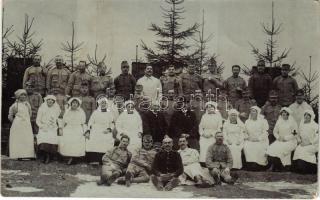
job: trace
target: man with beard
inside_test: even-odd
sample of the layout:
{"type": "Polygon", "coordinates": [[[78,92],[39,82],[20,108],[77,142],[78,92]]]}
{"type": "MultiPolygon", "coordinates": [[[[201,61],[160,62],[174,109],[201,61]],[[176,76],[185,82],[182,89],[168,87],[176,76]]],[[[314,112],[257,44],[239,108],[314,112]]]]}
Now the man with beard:
{"type": "Polygon", "coordinates": [[[203,171],[199,162],[199,152],[196,150],[188,147],[187,137],[185,135],[181,135],[179,142],[180,149],[178,151],[181,157],[184,168],[184,175],[188,176],[191,180],[195,182],[196,187],[207,187],[209,186],[209,182],[204,180],[202,173],[203,171]]]}
{"type": "Polygon", "coordinates": [[[64,63],[63,59],[59,54],[55,59],[55,63],[56,67],[49,71],[47,76],[46,85],[48,93],[52,94],[56,94],[65,95],[65,89],[67,86],[68,80],[71,74],[69,70],[64,67],[64,63]]]}
{"type": "Polygon", "coordinates": [[[188,139],[188,143],[190,147],[195,149],[200,150],[199,141],[200,136],[199,133],[199,127],[196,119],[196,115],[195,112],[190,110],[190,104],[183,105],[182,106],[183,102],[178,102],[178,109],[173,113],[170,124],[169,129],[169,135],[172,137],[174,146],[172,147],[176,150],[180,149],[179,148],[178,143],[179,137],[180,139],[181,134],[185,134],[189,135],[188,139]]]}
{"type": "Polygon", "coordinates": [[[240,66],[238,65],[233,65],[232,68],[232,73],[233,75],[226,80],[225,79],[224,85],[224,89],[226,90],[228,98],[233,108],[235,105],[235,104],[240,98],[239,92],[246,88],[246,84],[245,80],[241,77],[239,76],[240,70],[240,66]]]}
{"type": "Polygon", "coordinates": [[[172,149],[173,145],[173,140],[170,138],[166,136],[163,140],[162,144],[162,148],[155,156],[152,166],[152,171],[151,180],[154,186],[160,191],[164,190],[169,191],[178,186],[179,182],[180,182],[178,177],[183,173],[183,166],[180,154],[172,149]]]}
{"type": "Polygon", "coordinates": [[[87,84],[89,87],[90,89],[91,81],[92,77],[85,71],[87,66],[85,61],[79,61],[78,70],[72,73],[68,81],[68,84],[65,91],[66,95],[73,96],[73,97],[81,95],[80,94],[80,90],[82,82],[83,83],[87,84]]]}
{"type": "Polygon", "coordinates": [[[100,181],[97,182],[98,185],[103,185],[110,186],[117,178],[121,176],[125,173],[132,156],[131,152],[127,150],[127,146],[129,145],[130,139],[127,135],[123,135],[120,140],[120,144],[119,145],[108,150],[104,156],[102,158],[102,162],[103,164],[101,172],[101,176],[100,181]]]}
{"type": "Polygon", "coordinates": [[[295,95],[298,89],[298,85],[296,81],[293,77],[289,76],[290,69],[290,65],[288,64],[283,64],[281,68],[281,75],[276,77],[273,81],[273,88],[278,92],[279,96],[279,103],[282,107],[286,107],[290,106],[290,104],[294,103],[295,97],[295,95]]]}
{"type": "Polygon", "coordinates": [[[254,73],[249,79],[248,83],[248,87],[250,92],[250,96],[254,99],[256,100],[258,106],[261,107],[264,105],[268,98],[269,91],[272,89],[272,79],[270,75],[266,73],[265,72],[265,64],[264,60],[259,60],[257,66],[257,73],[254,73]]]}
{"type": "Polygon", "coordinates": [[[35,55],[33,59],[33,65],[27,68],[24,73],[23,82],[23,89],[26,89],[26,84],[27,82],[31,82],[34,86],[34,91],[42,95],[40,96],[44,96],[46,92],[46,75],[47,73],[45,69],[42,68],[40,64],[41,60],[41,56],[39,55],[35,55]]]}
{"type": "Polygon", "coordinates": [[[230,174],[230,170],[233,166],[233,162],[231,152],[229,148],[226,144],[223,143],[223,133],[221,132],[217,132],[215,136],[215,138],[216,142],[210,146],[209,146],[206,157],[206,165],[209,170],[210,173],[214,180],[216,185],[220,185],[221,183],[221,179],[228,184],[234,184],[234,181],[230,174]]]}
{"type": "Polygon", "coordinates": [[[151,172],[151,166],[155,156],[156,152],[153,148],[153,140],[151,135],[144,135],[142,141],[142,148],[138,148],[133,152],[132,157],[124,177],[120,177],[117,182],[119,183],[117,184],[124,184],[128,187],[133,183],[144,183],[149,182],[150,178],[149,175],[151,172]]]}
{"type": "Polygon", "coordinates": [[[176,95],[181,95],[182,93],[182,85],[180,77],[176,76],[175,71],[175,69],[173,65],[170,65],[168,69],[168,76],[163,77],[161,80],[163,92],[163,95],[167,96],[169,91],[170,90],[174,90],[176,93],[176,95]]]}
{"type": "Polygon", "coordinates": [[[114,83],[116,91],[116,95],[118,96],[122,96],[126,102],[130,97],[130,94],[134,94],[136,82],[136,80],[129,72],[129,65],[127,61],[122,61],[121,65],[121,69],[122,73],[117,77],[114,79],[114,83]]]}
{"type": "Polygon", "coordinates": [[[91,89],[91,93],[95,99],[98,95],[103,94],[104,94],[106,90],[106,88],[110,88],[113,84],[113,80],[112,77],[106,74],[107,67],[104,62],[100,62],[98,65],[97,69],[98,73],[98,76],[92,78],[91,89]]]}
{"type": "Polygon", "coordinates": [[[149,110],[144,113],[143,114],[143,130],[144,134],[148,134],[151,135],[155,144],[160,144],[159,146],[161,145],[162,139],[163,141],[165,135],[167,135],[168,131],[168,126],[165,119],[164,115],[161,111],[160,113],[160,107],[158,104],[154,103],[149,110]]]}
{"type": "Polygon", "coordinates": [[[273,130],[279,115],[281,109],[281,105],[278,102],[278,95],[276,91],[272,90],[271,90],[269,94],[269,99],[262,108],[261,110],[261,114],[265,116],[265,118],[268,122],[269,127],[268,132],[269,144],[273,143],[275,140],[275,138],[273,134],[273,130]]]}

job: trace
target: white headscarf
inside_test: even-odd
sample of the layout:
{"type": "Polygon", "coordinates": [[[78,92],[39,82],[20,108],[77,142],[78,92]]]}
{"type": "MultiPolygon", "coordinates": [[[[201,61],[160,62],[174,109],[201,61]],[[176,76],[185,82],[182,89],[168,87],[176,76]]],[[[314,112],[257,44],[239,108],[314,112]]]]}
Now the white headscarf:
{"type": "Polygon", "coordinates": [[[101,105],[101,104],[104,100],[106,103],[106,110],[109,111],[108,106],[108,99],[105,97],[101,97],[103,98],[100,98],[97,100],[98,106],[97,110],[101,112],[102,112],[101,105]]]}
{"type": "Polygon", "coordinates": [[[237,124],[240,126],[244,127],[244,125],[242,121],[240,120],[239,116],[239,112],[235,109],[230,109],[228,113],[228,119],[226,120],[225,125],[227,125],[231,124],[230,121],[230,117],[232,114],[236,114],[237,118],[237,124]]]}
{"type": "Polygon", "coordinates": [[[58,114],[59,116],[61,112],[61,111],[60,107],[57,102],[56,99],[57,98],[53,95],[47,95],[44,99],[44,101],[39,108],[42,112],[45,112],[52,111],[58,114]],[[54,100],[54,104],[50,107],[49,108],[47,104],[47,100],[49,100],[49,99],[54,100]]]}
{"type": "MultiPolygon", "coordinates": [[[[252,106],[250,109],[250,111],[253,109],[257,111],[257,120],[264,120],[265,119],[263,115],[261,115],[261,109],[257,106],[252,106]]],[[[250,112],[248,120],[252,120],[251,117],[251,112],[250,112]]]]}
{"type": "Polygon", "coordinates": [[[300,126],[307,124],[311,124],[309,125],[314,124],[316,124],[315,120],[314,122],[315,115],[313,111],[314,110],[309,110],[309,109],[305,111],[304,110],[303,117],[306,113],[307,114],[311,115],[311,119],[310,123],[304,123],[304,116],[302,119],[300,123],[300,126]]]}

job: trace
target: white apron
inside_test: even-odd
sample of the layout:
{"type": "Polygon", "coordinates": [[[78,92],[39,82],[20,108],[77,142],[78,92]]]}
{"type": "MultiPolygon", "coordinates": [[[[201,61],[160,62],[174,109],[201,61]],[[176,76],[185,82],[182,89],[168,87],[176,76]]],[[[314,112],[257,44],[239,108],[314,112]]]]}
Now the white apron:
{"type": "Polygon", "coordinates": [[[111,132],[107,132],[108,127],[109,128],[113,129],[113,113],[110,112],[112,111],[105,112],[101,112],[97,110],[96,109],[91,116],[88,124],[89,128],[91,127],[89,140],[88,138],[86,141],[86,152],[106,153],[108,149],[112,148],[114,145],[114,139],[111,132]]]}
{"type": "Polygon", "coordinates": [[[71,111],[71,110],[66,112],[63,118],[63,121],[68,124],[63,128],[63,134],[59,139],[59,150],[61,155],[71,157],[80,157],[85,155],[85,139],[84,135],[86,128],[85,124],[86,116],[83,110],[81,109],[76,110],[78,111],[71,111]]]}
{"type": "Polygon", "coordinates": [[[293,160],[299,160],[297,159],[303,160],[310,163],[316,164],[316,154],[314,153],[318,152],[318,128],[319,130],[318,124],[314,123],[310,123],[308,124],[301,123],[299,128],[299,132],[302,142],[307,145],[302,146],[301,144],[297,146],[297,147],[294,153],[293,160]]]}
{"type": "Polygon", "coordinates": [[[237,169],[241,169],[242,167],[241,152],[243,148],[244,144],[244,137],[242,128],[236,124],[228,124],[228,125],[224,127],[225,136],[225,144],[227,144],[231,152],[233,160],[233,167],[231,168],[237,169]],[[230,140],[232,144],[231,145],[227,143],[227,139],[229,139],[230,140]],[[237,142],[240,141],[240,143],[238,146],[237,142]]]}
{"type": "Polygon", "coordinates": [[[10,129],[9,144],[9,157],[14,159],[19,158],[34,158],[35,156],[34,145],[34,141],[30,118],[29,110],[25,103],[14,103],[10,108],[16,107],[18,111],[14,117],[12,125],[10,129]]]}
{"type": "Polygon", "coordinates": [[[258,138],[260,141],[255,142],[247,140],[244,143],[244,152],[246,160],[246,162],[252,162],[265,166],[267,165],[267,159],[266,152],[269,144],[268,141],[268,137],[267,133],[268,127],[267,121],[263,120],[258,120],[254,121],[250,119],[246,121],[245,126],[249,139],[252,138],[258,138]]]}
{"type": "Polygon", "coordinates": [[[200,147],[200,162],[204,162],[206,161],[206,157],[207,151],[209,146],[215,143],[215,136],[216,132],[221,130],[222,122],[222,118],[220,113],[214,114],[209,114],[205,113],[202,117],[199,125],[200,141],[199,139],[200,147]],[[211,134],[211,137],[207,138],[201,135],[203,135],[204,134],[211,134]]]}

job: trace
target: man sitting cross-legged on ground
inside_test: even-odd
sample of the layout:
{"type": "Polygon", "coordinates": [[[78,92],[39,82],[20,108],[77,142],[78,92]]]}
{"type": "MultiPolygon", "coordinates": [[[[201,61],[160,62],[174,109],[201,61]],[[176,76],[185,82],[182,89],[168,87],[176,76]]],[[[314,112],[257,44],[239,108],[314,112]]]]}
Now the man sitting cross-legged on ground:
{"type": "Polygon", "coordinates": [[[184,168],[184,174],[181,176],[185,175],[195,182],[195,186],[198,187],[209,187],[210,185],[208,181],[204,180],[202,173],[203,171],[202,167],[200,166],[199,159],[199,152],[196,150],[188,147],[188,143],[187,139],[188,135],[183,134],[180,136],[179,143],[180,148],[178,151],[180,154],[184,168]]]}
{"type": "Polygon", "coordinates": [[[103,162],[101,173],[101,177],[100,181],[97,182],[98,185],[105,185],[110,186],[115,180],[126,172],[126,169],[130,161],[132,155],[130,151],[128,151],[127,147],[129,144],[130,138],[126,135],[122,135],[121,137],[119,146],[113,147],[109,150],[107,152],[102,158],[102,164],[103,162]]]}
{"type": "Polygon", "coordinates": [[[233,162],[231,152],[229,148],[226,144],[223,144],[223,133],[218,131],[215,135],[216,142],[210,146],[209,146],[206,157],[206,165],[209,170],[210,173],[213,177],[216,185],[220,185],[221,184],[221,180],[229,184],[234,184],[234,181],[230,174],[230,170],[233,166],[233,162]]]}
{"type": "Polygon", "coordinates": [[[151,178],[152,182],[157,189],[158,190],[165,190],[169,191],[171,190],[179,184],[179,178],[178,178],[183,172],[183,166],[181,158],[179,153],[175,151],[172,150],[173,144],[173,140],[167,136],[164,137],[162,144],[162,148],[155,156],[155,158],[152,165],[152,173],[151,178]]]}
{"type": "Polygon", "coordinates": [[[153,140],[151,135],[144,135],[143,137],[142,144],[142,148],[138,148],[133,154],[130,162],[127,169],[125,176],[119,178],[117,181],[118,184],[125,184],[129,187],[132,183],[140,183],[149,182],[149,175],[151,172],[151,166],[156,153],[156,152],[153,148],[153,140]]]}

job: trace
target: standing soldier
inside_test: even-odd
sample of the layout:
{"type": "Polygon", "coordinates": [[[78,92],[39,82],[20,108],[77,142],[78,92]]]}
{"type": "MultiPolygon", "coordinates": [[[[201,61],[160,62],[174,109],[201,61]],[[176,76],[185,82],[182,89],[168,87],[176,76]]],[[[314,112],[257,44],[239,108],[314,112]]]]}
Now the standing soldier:
{"type": "Polygon", "coordinates": [[[196,118],[197,123],[199,124],[202,116],[205,112],[205,103],[206,103],[202,93],[201,90],[195,90],[194,100],[193,98],[191,98],[192,100],[190,101],[191,109],[195,112],[196,118]]]}
{"type": "Polygon", "coordinates": [[[188,67],[188,71],[187,73],[183,73],[180,75],[182,82],[182,91],[185,98],[188,102],[190,99],[190,95],[195,93],[195,90],[202,90],[202,80],[201,76],[195,73],[195,69],[196,69],[194,65],[189,65],[188,67]]]}
{"type": "Polygon", "coordinates": [[[64,67],[64,62],[62,57],[58,55],[55,59],[55,61],[56,67],[49,71],[47,77],[46,83],[47,91],[49,94],[53,94],[56,96],[56,100],[59,105],[62,111],[61,115],[62,117],[65,110],[64,106],[67,102],[67,99],[65,95],[65,89],[67,86],[70,75],[71,74],[69,70],[64,67]]]}
{"type": "Polygon", "coordinates": [[[269,91],[271,90],[272,86],[272,79],[270,75],[266,73],[265,72],[265,61],[263,60],[259,60],[257,65],[257,69],[258,73],[254,73],[249,79],[248,86],[250,93],[251,97],[256,100],[258,106],[261,107],[264,105],[268,98],[269,91]]]}
{"type": "Polygon", "coordinates": [[[236,102],[235,107],[235,108],[240,114],[239,113],[239,118],[241,119],[243,123],[249,118],[250,110],[251,107],[257,105],[255,100],[254,99],[250,99],[250,93],[248,89],[246,89],[242,91],[242,98],[236,102]]]}
{"type": "Polygon", "coordinates": [[[176,103],[175,99],[175,95],[174,90],[169,90],[167,96],[167,101],[162,101],[161,104],[161,108],[164,114],[164,116],[168,126],[170,125],[171,115],[172,117],[174,110],[175,112],[175,103],[176,103]]]}
{"type": "Polygon", "coordinates": [[[134,94],[134,93],[136,82],[135,78],[129,73],[129,65],[127,61],[122,61],[121,66],[121,70],[122,72],[119,76],[115,78],[114,83],[116,91],[116,95],[120,96],[124,96],[123,97],[125,101],[129,100],[130,96],[130,94],[134,94]]]}
{"type": "Polygon", "coordinates": [[[240,70],[240,66],[238,65],[233,65],[232,67],[232,71],[233,75],[227,79],[224,83],[224,87],[227,92],[228,97],[233,108],[235,106],[235,102],[236,102],[240,99],[239,94],[239,92],[246,88],[246,84],[245,80],[241,77],[239,76],[240,70]]]}
{"type": "Polygon", "coordinates": [[[208,68],[209,71],[205,73],[202,75],[203,81],[203,89],[206,94],[210,89],[213,94],[216,94],[216,88],[220,88],[219,89],[223,87],[223,82],[221,81],[221,77],[217,74],[216,70],[217,68],[215,60],[214,62],[209,65],[208,68]]]}
{"type": "Polygon", "coordinates": [[[111,76],[107,75],[106,72],[107,67],[106,67],[105,63],[101,62],[98,65],[97,69],[98,73],[98,76],[92,78],[91,89],[91,93],[95,99],[98,95],[103,94],[104,94],[106,90],[106,88],[110,88],[113,84],[113,80],[111,76]]]}
{"type": "Polygon", "coordinates": [[[288,64],[283,64],[281,70],[281,75],[277,77],[273,80],[273,85],[274,89],[278,91],[279,97],[279,102],[282,107],[287,107],[295,101],[295,95],[298,89],[298,85],[296,81],[293,77],[289,76],[288,74],[290,70],[290,65],[288,64]]]}
{"type": "Polygon", "coordinates": [[[43,102],[42,95],[37,92],[35,92],[35,88],[31,81],[26,82],[27,99],[31,106],[31,124],[33,131],[34,134],[37,134],[38,132],[38,127],[36,124],[36,119],[39,107],[40,107],[43,102]]]}
{"type": "Polygon", "coordinates": [[[165,96],[168,94],[169,90],[174,90],[177,96],[182,94],[182,83],[180,77],[175,75],[175,69],[173,65],[170,65],[168,69],[168,76],[166,76],[161,79],[162,87],[163,91],[162,91],[165,96]]]}
{"type": "Polygon", "coordinates": [[[84,61],[80,61],[78,66],[78,70],[72,73],[68,81],[68,84],[66,88],[66,95],[73,96],[73,97],[81,95],[80,94],[80,88],[82,83],[86,83],[89,87],[90,89],[91,80],[91,76],[85,71],[86,69],[86,62],[84,61]]]}
{"type": "Polygon", "coordinates": [[[304,112],[307,110],[312,110],[312,108],[305,100],[305,98],[303,90],[298,90],[296,94],[295,99],[296,99],[294,103],[289,106],[289,109],[291,109],[293,118],[295,119],[297,124],[300,124],[302,119],[304,118],[304,112]]]}
{"type": "Polygon", "coordinates": [[[84,82],[85,83],[81,83],[80,88],[80,96],[79,98],[82,102],[81,107],[84,111],[86,115],[86,124],[89,120],[91,115],[96,108],[96,103],[95,99],[91,96],[89,94],[89,88],[88,84],[84,82]]]}
{"type": "Polygon", "coordinates": [[[42,68],[40,64],[41,60],[41,56],[39,55],[35,55],[33,59],[33,65],[27,68],[25,71],[23,79],[23,88],[26,89],[26,84],[29,80],[34,86],[34,92],[40,93],[43,97],[45,95],[46,91],[46,70],[42,68]]]}
{"type": "Polygon", "coordinates": [[[61,56],[57,56],[55,59],[55,63],[56,67],[52,69],[48,72],[46,83],[47,92],[50,93],[62,94],[63,96],[65,93],[65,89],[67,86],[69,77],[71,73],[70,72],[68,69],[64,68],[63,58],[61,56]]]}
{"type": "Polygon", "coordinates": [[[269,127],[268,132],[269,144],[273,143],[275,140],[275,138],[273,134],[273,130],[279,115],[281,109],[281,105],[278,102],[278,95],[276,91],[272,90],[271,90],[269,94],[269,99],[262,108],[261,113],[261,114],[265,116],[265,117],[268,122],[269,127]]]}

